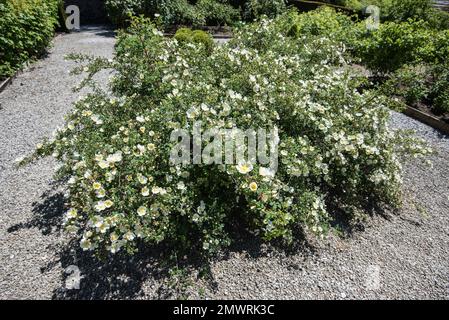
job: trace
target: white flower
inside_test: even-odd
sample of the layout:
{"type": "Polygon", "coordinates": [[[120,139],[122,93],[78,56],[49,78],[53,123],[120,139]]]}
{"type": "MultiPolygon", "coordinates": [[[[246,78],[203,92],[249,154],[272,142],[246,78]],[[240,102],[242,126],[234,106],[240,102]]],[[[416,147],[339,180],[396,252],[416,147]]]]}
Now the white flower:
{"type": "Polygon", "coordinates": [[[98,166],[99,164],[100,168],[104,169],[109,167],[109,162],[106,160],[101,160],[100,162],[99,160],[98,166]]]}
{"type": "Polygon", "coordinates": [[[260,167],[259,169],[259,173],[261,176],[268,177],[274,177],[275,173],[273,169],[272,171],[270,168],[263,167],[260,167]]]}
{"type": "Polygon", "coordinates": [[[82,238],[81,242],[80,240],[80,245],[83,250],[84,251],[92,249],[92,244],[90,240],[85,238],[82,238]]]}
{"type": "Polygon", "coordinates": [[[99,125],[103,124],[103,122],[100,118],[99,116],[94,114],[94,115],[91,116],[91,120],[96,124],[99,125]]]}
{"type": "Polygon", "coordinates": [[[120,151],[117,152],[108,156],[106,160],[111,163],[114,163],[122,161],[122,152],[120,151]]]}
{"type": "Polygon", "coordinates": [[[254,192],[257,191],[258,187],[257,183],[255,182],[251,182],[249,185],[250,190],[254,192]]]}
{"type": "Polygon", "coordinates": [[[130,241],[134,240],[135,236],[133,232],[129,231],[123,236],[126,240],[130,241]]]}
{"type": "Polygon", "coordinates": [[[76,183],[76,179],[73,175],[68,181],[68,184],[72,185],[76,183]]]}
{"type": "Polygon", "coordinates": [[[191,107],[191,108],[187,110],[186,114],[188,119],[194,119],[197,115],[197,109],[195,107],[191,107]]]}
{"type": "Polygon", "coordinates": [[[104,203],[104,204],[106,208],[109,208],[113,206],[113,202],[110,200],[106,200],[104,203]]]}
{"type": "Polygon", "coordinates": [[[66,214],[67,218],[69,219],[73,219],[77,217],[77,210],[73,208],[72,208],[68,210],[66,214]]]}
{"type": "Polygon", "coordinates": [[[139,149],[140,153],[144,153],[146,149],[145,146],[138,144],[137,147],[139,149]]]}
{"type": "Polygon", "coordinates": [[[106,194],[106,193],[104,189],[98,189],[100,190],[96,191],[96,194],[98,198],[104,198],[106,194]]]}
{"type": "Polygon", "coordinates": [[[118,252],[119,250],[120,252],[121,246],[121,242],[119,241],[115,241],[117,242],[113,242],[110,247],[110,252],[114,254],[118,252]]]}
{"type": "Polygon", "coordinates": [[[114,232],[110,234],[110,240],[113,242],[117,241],[119,238],[119,236],[114,232]]]}
{"type": "Polygon", "coordinates": [[[166,194],[166,190],[160,187],[155,186],[153,187],[152,188],[152,193],[155,194],[159,194],[163,195],[166,194]]]}
{"type": "Polygon", "coordinates": [[[94,182],[92,186],[93,189],[96,190],[100,190],[102,187],[101,183],[97,182],[94,182]]]}
{"type": "Polygon", "coordinates": [[[180,181],[182,182],[178,182],[177,187],[179,190],[185,190],[186,188],[185,184],[183,183],[185,182],[180,181]]]}
{"type": "Polygon", "coordinates": [[[137,116],[136,118],[136,122],[137,121],[141,123],[145,122],[145,118],[141,116],[137,116]]]}
{"type": "Polygon", "coordinates": [[[139,173],[138,177],[137,177],[139,182],[144,185],[145,184],[147,184],[148,180],[148,178],[140,174],[139,173]]]}
{"type": "Polygon", "coordinates": [[[141,189],[141,192],[142,196],[147,197],[145,196],[149,196],[149,191],[148,187],[145,186],[145,187],[141,189]]]}
{"type": "Polygon", "coordinates": [[[142,217],[146,215],[147,213],[147,208],[143,206],[142,206],[138,208],[137,211],[138,216],[142,217]]]}
{"type": "Polygon", "coordinates": [[[105,210],[106,209],[106,205],[105,205],[104,201],[101,201],[97,202],[97,203],[94,208],[95,208],[96,211],[100,212],[105,210]]]}
{"type": "Polygon", "coordinates": [[[245,162],[240,162],[236,167],[239,173],[244,174],[246,174],[253,170],[253,165],[251,163],[245,162]]]}

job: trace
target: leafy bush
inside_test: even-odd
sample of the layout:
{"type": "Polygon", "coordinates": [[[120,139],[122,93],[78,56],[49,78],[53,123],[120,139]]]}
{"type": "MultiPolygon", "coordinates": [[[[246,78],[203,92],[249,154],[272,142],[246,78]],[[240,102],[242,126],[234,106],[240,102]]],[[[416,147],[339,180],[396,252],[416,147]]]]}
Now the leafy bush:
{"type": "Polygon", "coordinates": [[[143,14],[145,10],[144,11],[145,5],[145,0],[105,0],[105,6],[107,14],[111,22],[119,26],[124,26],[128,20],[130,15],[136,15],[143,14]]]}
{"type": "Polygon", "coordinates": [[[237,9],[232,7],[225,1],[220,2],[215,0],[199,0],[196,5],[197,9],[204,15],[207,25],[232,25],[240,20],[240,11],[237,9]]]}
{"type": "Polygon", "coordinates": [[[415,66],[406,65],[394,72],[388,81],[388,85],[394,89],[393,93],[404,98],[406,103],[410,105],[413,105],[428,97],[429,91],[429,67],[426,65],[421,65],[415,66]]]}
{"type": "Polygon", "coordinates": [[[434,51],[433,40],[436,33],[429,29],[424,21],[408,21],[403,23],[389,22],[380,24],[379,29],[375,30],[371,32],[367,30],[361,38],[354,43],[354,49],[355,55],[361,58],[364,64],[374,71],[385,73],[394,71],[406,64],[415,64],[419,62],[426,61],[432,57],[434,51]]]}
{"type": "Polygon", "coordinates": [[[258,18],[264,15],[272,18],[282,13],[286,10],[286,4],[285,0],[247,0],[244,9],[244,15],[245,19],[250,21],[258,18]]]}
{"type": "Polygon", "coordinates": [[[197,26],[209,24],[212,25],[231,25],[240,19],[240,11],[228,4],[226,0],[199,0],[195,3],[185,0],[106,0],[105,6],[111,21],[115,24],[120,26],[124,26],[129,22],[130,16],[144,15],[149,17],[153,17],[155,13],[160,15],[164,25],[188,25],[197,26]]]}
{"type": "Polygon", "coordinates": [[[59,175],[68,179],[68,210],[65,219],[66,228],[80,236],[82,249],[114,253],[122,249],[133,252],[138,244],[170,243],[175,248],[197,249],[209,255],[230,243],[229,227],[237,225],[243,226],[267,240],[279,238],[290,240],[300,230],[321,236],[329,229],[335,210],[343,210],[350,218],[363,213],[363,208],[371,203],[395,206],[400,204],[401,158],[411,155],[418,156],[429,152],[426,147],[402,131],[394,131],[389,128],[389,99],[374,92],[357,90],[361,80],[346,64],[341,45],[325,37],[287,38],[276,29],[286,23],[282,17],[275,21],[263,20],[240,30],[232,41],[209,52],[201,45],[180,43],[175,39],[166,38],[146,19],[135,19],[128,31],[119,33],[114,61],[77,55],[74,59],[91,62],[76,68],[75,73],[89,72],[85,84],[94,84],[91,79],[95,73],[106,68],[114,69],[114,77],[111,81],[112,96],[99,88],[76,103],[63,128],[55,133],[55,137],[38,146],[36,153],[22,163],[47,155],[54,155],[62,164],[59,175]],[[172,148],[178,143],[169,138],[174,129],[182,128],[193,134],[193,122],[202,120],[202,133],[211,128],[232,129],[268,128],[274,130],[270,155],[279,150],[279,166],[277,172],[252,161],[235,164],[194,164],[172,165],[169,160],[172,148]]]}
{"type": "Polygon", "coordinates": [[[370,5],[374,5],[380,7],[380,18],[381,22],[385,22],[389,21],[399,23],[408,21],[409,19],[416,20],[422,20],[428,22],[430,27],[438,29],[445,29],[449,28],[449,14],[433,7],[432,0],[351,0],[343,0],[338,3],[360,11],[370,5]]]}
{"type": "Polygon", "coordinates": [[[358,25],[354,23],[352,19],[347,14],[340,13],[329,7],[321,7],[316,10],[305,13],[299,14],[295,10],[291,10],[289,14],[291,18],[286,27],[288,30],[287,35],[295,37],[299,37],[307,35],[325,36],[347,44],[353,42],[355,37],[359,37],[358,25]]]}
{"type": "Polygon", "coordinates": [[[174,37],[177,41],[181,42],[190,43],[203,44],[208,51],[211,51],[214,45],[214,41],[211,35],[204,31],[200,30],[194,30],[194,31],[188,28],[181,28],[179,29],[178,29],[174,37]]]}
{"type": "Polygon", "coordinates": [[[57,21],[58,13],[58,0],[1,0],[0,5],[0,78],[9,76],[16,70],[22,67],[23,64],[30,59],[38,56],[43,53],[51,41],[57,21]]]}

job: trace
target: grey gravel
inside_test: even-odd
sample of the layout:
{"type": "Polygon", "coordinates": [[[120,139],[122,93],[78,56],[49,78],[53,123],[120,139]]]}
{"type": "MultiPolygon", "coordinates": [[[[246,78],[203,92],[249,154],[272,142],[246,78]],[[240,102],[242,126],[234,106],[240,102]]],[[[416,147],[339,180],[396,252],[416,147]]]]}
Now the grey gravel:
{"type": "Polygon", "coordinates": [[[56,36],[50,55],[19,75],[0,97],[0,299],[101,299],[122,298],[147,299],[188,297],[192,298],[255,299],[449,299],[449,217],[448,213],[449,179],[449,138],[427,126],[398,113],[393,113],[392,123],[393,127],[414,129],[439,152],[432,157],[433,167],[417,163],[407,164],[404,182],[405,206],[398,212],[370,217],[347,237],[331,236],[322,242],[307,238],[293,253],[260,242],[250,237],[244,237],[231,247],[229,251],[211,264],[211,279],[197,278],[198,268],[191,266],[192,272],[185,283],[181,278],[178,288],[169,284],[166,268],[158,263],[160,250],[149,249],[130,259],[116,258],[107,263],[98,261],[71,244],[59,228],[63,209],[63,186],[57,186],[52,178],[56,163],[48,158],[25,168],[13,169],[14,159],[30,152],[40,140],[62,124],[64,115],[80,94],[73,94],[70,88],[76,85],[80,79],[67,74],[73,64],[62,57],[69,52],[87,52],[108,56],[112,55],[114,41],[110,31],[99,28],[88,28],[81,32],[56,36]],[[80,290],[66,289],[67,267],[78,266],[82,276],[80,290]]]}

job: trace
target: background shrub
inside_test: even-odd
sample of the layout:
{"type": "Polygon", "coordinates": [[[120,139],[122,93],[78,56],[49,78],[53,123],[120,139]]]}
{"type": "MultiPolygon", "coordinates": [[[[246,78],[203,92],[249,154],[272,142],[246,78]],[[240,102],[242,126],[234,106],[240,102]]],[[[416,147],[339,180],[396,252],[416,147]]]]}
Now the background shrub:
{"type": "Polygon", "coordinates": [[[286,0],[247,0],[244,6],[244,16],[246,20],[250,21],[258,18],[263,15],[265,15],[272,18],[282,13],[286,10],[286,0]]]}
{"type": "Polygon", "coordinates": [[[37,57],[43,53],[51,41],[56,26],[58,22],[58,0],[0,0],[0,78],[10,76],[16,70],[22,67],[23,64],[31,58],[37,57]]]}
{"type": "Polygon", "coordinates": [[[192,30],[189,28],[179,28],[175,34],[174,38],[180,42],[191,43],[202,44],[207,49],[205,50],[211,51],[214,45],[214,41],[211,35],[204,31],[200,30],[192,30]]]}
{"type": "Polygon", "coordinates": [[[399,23],[408,21],[409,19],[416,20],[422,20],[428,22],[431,28],[442,29],[449,28],[449,14],[433,7],[432,0],[342,0],[337,3],[358,10],[362,10],[370,5],[374,5],[380,7],[380,18],[381,22],[385,22],[390,21],[399,23]]]}

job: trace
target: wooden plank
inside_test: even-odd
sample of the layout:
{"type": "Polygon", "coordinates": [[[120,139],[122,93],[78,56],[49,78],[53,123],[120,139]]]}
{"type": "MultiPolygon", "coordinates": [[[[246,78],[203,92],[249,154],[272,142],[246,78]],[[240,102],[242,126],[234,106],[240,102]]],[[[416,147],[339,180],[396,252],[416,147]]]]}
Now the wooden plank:
{"type": "Polygon", "coordinates": [[[403,112],[406,115],[417,120],[430,126],[438,130],[447,135],[449,135],[449,124],[439,119],[434,116],[430,115],[412,107],[408,106],[407,107],[403,112]]]}

